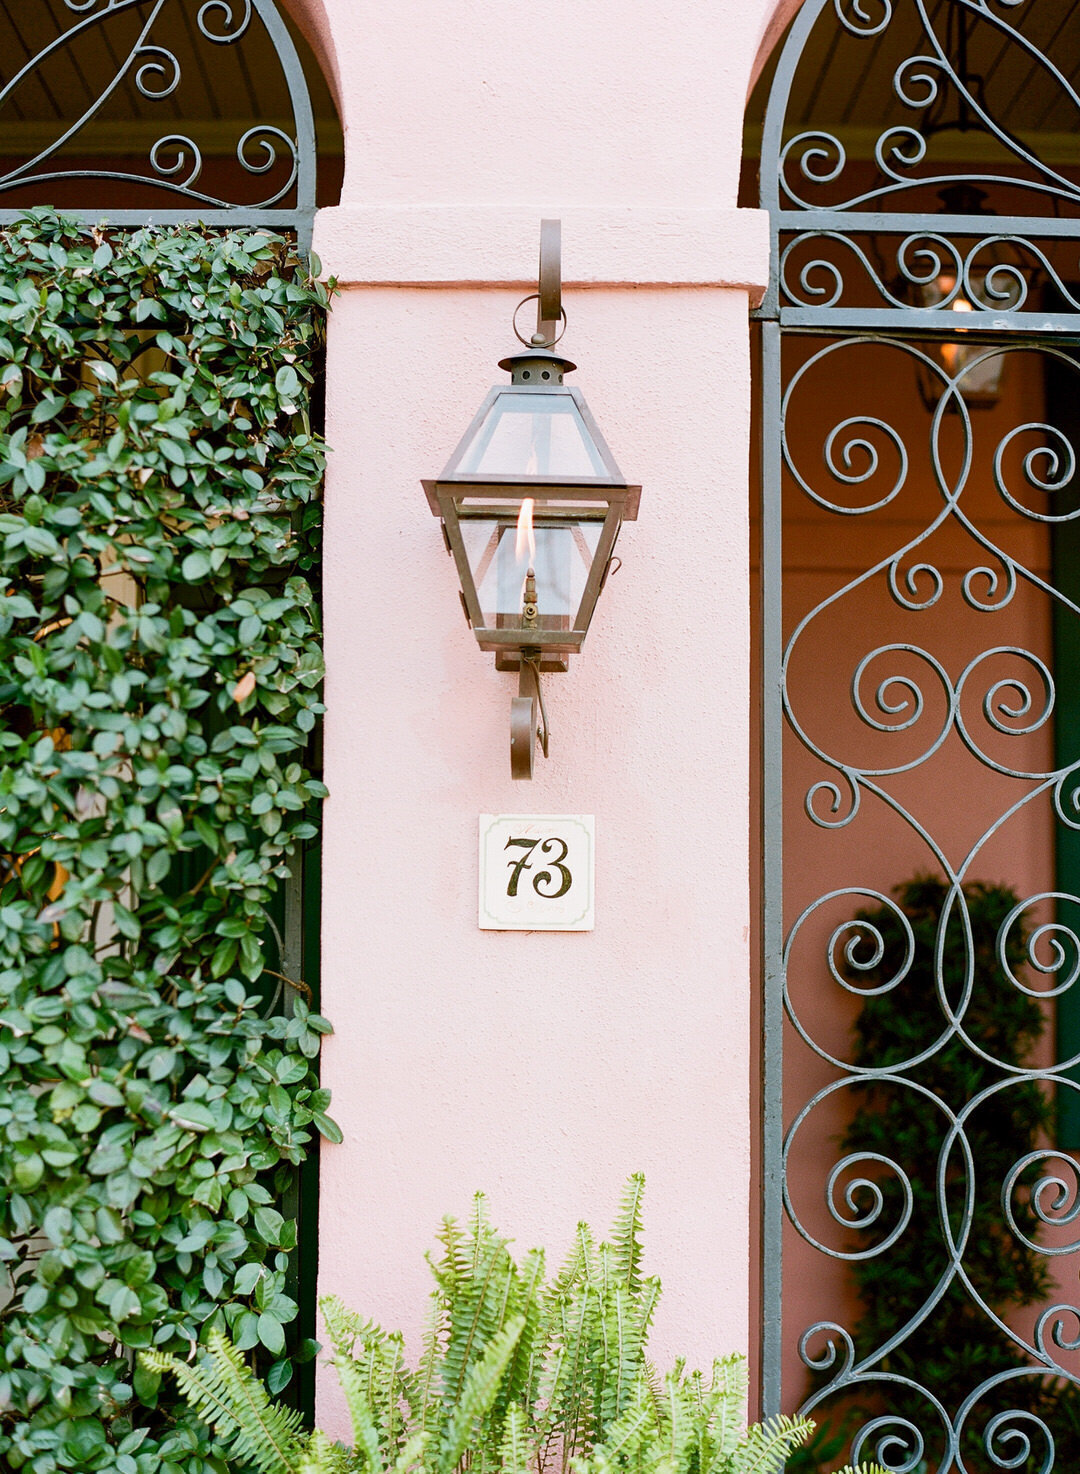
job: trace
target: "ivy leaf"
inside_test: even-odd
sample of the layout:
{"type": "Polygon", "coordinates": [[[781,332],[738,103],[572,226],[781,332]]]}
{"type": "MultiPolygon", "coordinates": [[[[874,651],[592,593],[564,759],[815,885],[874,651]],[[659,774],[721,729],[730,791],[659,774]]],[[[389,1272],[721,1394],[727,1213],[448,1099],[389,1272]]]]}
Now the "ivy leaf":
{"type": "Polygon", "coordinates": [[[284,1350],[285,1342],[284,1330],[280,1322],[269,1312],[264,1312],[258,1316],[258,1336],[263,1346],[273,1354],[279,1354],[284,1350]]]}
{"type": "Polygon", "coordinates": [[[252,1312],[245,1311],[236,1319],[233,1335],[235,1344],[239,1350],[248,1350],[259,1344],[259,1316],[252,1312]]]}
{"type": "Polygon", "coordinates": [[[343,1142],[344,1136],[340,1127],[332,1118],[321,1112],[314,1112],[313,1118],[314,1123],[322,1136],[334,1144],[339,1144],[343,1142]]]}
{"type": "Polygon", "coordinates": [[[177,1104],[168,1114],[171,1120],[184,1129],[199,1132],[211,1130],[215,1124],[212,1112],[206,1107],[195,1101],[188,1101],[177,1104]]]}
{"type": "Polygon", "coordinates": [[[203,580],[211,573],[211,566],[209,556],[201,551],[195,551],[186,555],[181,566],[182,575],[185,581],[193,583],[203,580]]]}
{"type": "Polygon", "coordinates": [[[89,371],[101,382],[115,385],[118,380],[117,370],[113,363],[99,358],[90,358],[86,364],[89,371]]]}
{"type": "Polygon", "coordinates": [[[249,1296],[266,1272],[265,1267],[257,1263],[249,1263],[242,1266],[235,1277],[234,1292],[239,1296],[249,1296]]]}
{"type": "Polygon", "coordinates": [[[271,1246],[275,1246],[281,1244],[285,1221],[282,1215],[276,1210],[270,1207],[261,1207],[256,1209],[253,1216],[255,1232],[264,1243],[271,1246]]]}
{"type": "Polygon", "coordinates": [[[121,1285],[114,1293],[109,1301],[109,1313],[114,1322],[119,1323],[134,1315],[139,1314],[140,1304],[138,1296],[132,1288],[127,1285],[121,1285]]]}
{"type": "Polygon", "coordinates": [[[119,1088],[109,1081],[96,1076],[89,1084],[87,1088],[87,1096],[98,1105],[105,1107],[116,1107],[124,1105],[125,1097],[119,1088]]]}
{"type": "Polygon", "coordinates": [[[301,387],[300,381],[295,371],[291,365],[284,365],[277,370],[275,378],[275,386],[279,395],[284,398],[293,399],[300,393],[301,387]]]}
{"type": "Polygon", "coordinates": [[[272,1364],[268,1370],[266,1379],[270,1392],[277,1396],[291,1382],[293,1374],[293,1367],[291,1362],[287,1360],[282,1360],[272,1364]]]}
{"type": "MultiPolygon", "coordinates": [[[[43,557],[48,557],[58,554],[60,546],[54,535],[45,528],[40,527],[28,526],[22,535],[22,541],[29,551],[43,557]]],[[[44,472],[42,472],[41,482],[44,486],[44,472]]],[[[30,479],[28,474],[28,484],[30,479]]]]}

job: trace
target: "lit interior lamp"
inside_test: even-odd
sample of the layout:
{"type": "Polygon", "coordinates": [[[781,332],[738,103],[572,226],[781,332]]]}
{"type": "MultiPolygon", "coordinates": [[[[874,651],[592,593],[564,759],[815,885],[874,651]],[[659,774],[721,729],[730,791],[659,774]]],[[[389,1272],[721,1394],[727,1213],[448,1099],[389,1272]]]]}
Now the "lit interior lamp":
{"type": "MultiPolygon", "coordinates": [[[[976,341],[969,344],[946,342],[940,345],[939,356],[945,372],[954,379],[963,372],[959,385],[959,390],[966,404],[973,408],[993,408],[1000,396],[1004,357],[1001,353],[991,354],[973,367],[967,368],[990,349],[990,343],[976,341]]],[[[961,292],[956,292],[956,276],[942,275],[928,290],[924,289],[924,305],[935,306],[951,297],[946,309],[958,318],[954,330],[958,334],[968,330],[963,326],[963,316],[975,312],[974,304],[961,292]]],[[[939,397],[941,385],[933,398],[939,397]]]]}
{"type": "MultiPolygon", "coordinates": [[[[958,391],[969,408],[993,408],[1000,396],[1005,355],[995,352],[976,363],[993,345],[977,333],[970,343],[945,342],[938,347],[937,355],[945,372],[953,379],[960,375],[958,391]]],[[[978,305],[958,285],[956,272],[946,272],[921,286],[920,295],[923,307],[940,307],[943,303],[953,318],[952,331],[961,335],[969,330],[963,325],[963,315],[979,311],[978,305]]],[[[986,264],[982,269],[970,271],[969,277],[971,288],[982,302],[992,303],[995,311],[1006,312],[1018,306],[1019,284],[1011,280],[1005,280],[1006,296],[991,295],[987,288],[987,273],[1002,262],[1000,254],[992,244],[979,252],[986,264]]],[[[966,181],[960,181],[939,191],[942,212],[954,215],[992,218],[995,212],[987,207],[987,193],[966,181]]],[[[920,392],[928,408],[934,409],[942,393],[942,383],[928,371],[919,375],[920,392]]],[[[948,408],[957,410],[955,396],[949,395],[948,408]]],[[[987,227],[975,224],[972,229],[979,232],[987,227]]]]}
{"type": "Polygon", "coordinates": [[[499,363],[511,373],[510,382],[491,389],[439,478],[422,482],[432,511],[442,520],[447,549],[455,559],[465,614],[482,650],[495,652],[497,669],[519,671],[519,691],[511,709],[511,770],[514,778],[531,778],[537,741],[547,756],[549,735],[540,686],[540,672],[567,671],[569,656],[581,649],[598,598],[612,566],[614,545],[623,521],[636,519],[641,486],[626,482],[578,390],[563,383],[575,365],[554,350],[564,315],[561,305],[558,220],[542,222],[537,331],[521,350],[499,363]]]}

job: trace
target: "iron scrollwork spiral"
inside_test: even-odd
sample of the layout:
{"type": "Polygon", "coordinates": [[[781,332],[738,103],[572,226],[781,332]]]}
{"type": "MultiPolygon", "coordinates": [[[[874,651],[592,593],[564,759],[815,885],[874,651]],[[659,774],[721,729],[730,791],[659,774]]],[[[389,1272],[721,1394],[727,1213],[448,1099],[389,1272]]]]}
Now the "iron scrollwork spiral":
{"type": "Polygon", "coordinates": [[[978,71],[956,55],[954,31],[985,35],[983,56],[1014,59],[1032,90],[1042,87],[1044,96],[1080,124],[1080,95],[1071,66],[1063,65],[1030,32],[1030,0],[806,0],[770,93],[761,164],[763,203],[774,214],[782,257],[777,282],[779,305],[791,313],[864,310],[921,312],[945,318],[959,298],[991,322],[1008,323],[1019,314],[1053,314],[1058,329],[1080,311],[1075,288],[1080,262],[1075,236],[1042,222],[1080,217],[1080,181],[1031,136],[1002,121],[978,71]],[[795,100],[803,49],[814,30],[826,29],[843,73],[872,94],[891,99],[892,111],[869,141],[806,119],[795,100]],[[1009,192],[1009,228],[998,231],[989,217],[946,203],[959,191],[1009,192]],[[956,164],[957,150],[939,142],[953,127],[989,142],[987,166],[956,164]]]}
{"type": "MultiPolygon", "coordinates": [[[[1007,184],[1050,206],[1080,206],[1080,185],[1000,121],[984,97],[981,82],[957,61],[944,34],[951,11],[961,14],[965,27],[977,23],[992,32],[997,48],[1014,51],[1051,94],[1080,109],[1080,97],[1065,69],[1031,40],[1022,23],[1029,0],[951,0],[951,4],[932,6],[923,0],[807,0],[798,39],[783,57],[770,97],[770,108],[781,125],[788,109],[794,74],[805,38],[815,23],[839,22],[839,34],[850,39],[851,68],[875,65],[877,79],[905,109],[905,120],[883,125],[871,150],[881,180],[868,186],[851,168],[842,138],[825,127],[802,127],[762,163],[779,182],[779,203],[787,209],[853,212],[863,207],[893,208],[914,191],[929,185],[938,190],[972,179],[970,171],[958,171],[932,148],[942,111],[949,106],[961,108],[971,125],[991,135],[1009,164],[998,174],[989,171],[980,176],[984,184],[1007,184]],[[890,46],[890,29],[897,34],[890,46]]],[[[780,139],[787,130],[767,124],[766,137],[780,139]]]]}
{"type": "MultiPolygon", "coordinates": [[[[5,193],[42,187],[44,192],[61,180],[90,179],[102,181],[102,207],[110,205],[104,182],[151,191],[167,207],[189,204],[193,210],[233,211],[241,222],[244,214],[277,209],[300,216],[313,211],[314,139],[306,84],[298,58],[270,0],[201,0],[186,31],[179,19],[182,0],[63,0],[67,16],[57,33],[0,86],[0,118],[5,105],[18,106],[18,92],[24,85],[48,78],[50,68],[77,54],[87,38],[99,33],[106,45],[93,54],[114,58],[109,75],[87,74],[88,99],[56,122],[53,139],[0,174],[0,207],[5,193]],[[91,149],[95,126],[108,114],[109,101],[127,92],[145,103],[144,122],[152,123],[155,106],[171,100],[184,118],[185,66],[175,34],[187,34],[185,45],[237,53],[253,32],[257,18],[265,33],[259,45],[273,47],[293,113],[291,130],[259,117],[241,123],[231,147],[232,170],[218,169],[214,189],[200,187],[207,149],[199,140],[194,117],[178,130],[164,128],[147,146],[145,167],[88,168],[79,154],[91,149]]],[[[56,89],[67,100],[71,89],[56,89]]]]}

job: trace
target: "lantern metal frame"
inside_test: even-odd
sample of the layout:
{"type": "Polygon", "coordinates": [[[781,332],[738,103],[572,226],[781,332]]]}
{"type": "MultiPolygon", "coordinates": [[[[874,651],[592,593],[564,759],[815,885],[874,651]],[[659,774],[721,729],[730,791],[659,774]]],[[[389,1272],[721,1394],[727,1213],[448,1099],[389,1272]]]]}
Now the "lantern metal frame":
{"type": "MultiPolygon", "coordinates": [[[[579,390],[567,386],[507,386],[492,388],[439,478],[422,481],[432,512],[442,520],[447,542],[458,572],[466,614],[482,650],[501,654],[524,645],[559,654],[570,654],[581,648],[603,584],[622,522],[637,518],[641,486],[629,484],[619,471],[579,390]],[[476,583],[461,530],[461,521],[512,522],[525,498],[534,498],[536,527],[600,521],[601,533],[571,627],[563,630],[486,624],[476,583]],[[609,477],[579,479],[539,476],[482,476],[457,472],[457,465],[499,396],[510,394],[572,397],[609,473],[609,477]],[[583,503],[595,505],[596,511],[583,507],[583,503]]],[[[518,357],[534,359],[535,353],[518,357]]]]}
{"type": "Polygon", "coordinates": [[[555,350],[560,323],[565,323],[559,279],[559,221],[543,221],[536,332],[520,351],[499,362],[511,375],[511,381],[491,388],[439,476],[421,481],[432,513],[441,519],[444,541],[457,569],[465,615],[482,651],[495,652],[497,669],[520,671],[519,695],[512,705],[511,762],[513,777],[532,777],[532,759],[537,739],[547,756],[548,730],[539,679],[541,671],[567,671],[570,655],[581,650],[599,597],[616,560],[612,557],[623,521],[637,519],[641,487],[623,476],[580,391],[561,382],[575,365],[555,350]],[[462,527],[470,522],[495,523],[497,538],[514,526],[526,499],[531,499],[536,528],[600,527],[578,603],[564,628],[546,627],[526,617],[524,607],[519,620],[501,610],[494,625],[486,617],[462,527]],[[461,467],[489,416],[494,430],[498,402],[502,397],[570,400],[606,474],[596,476],[520,474],[479,474],[461,467]]]}

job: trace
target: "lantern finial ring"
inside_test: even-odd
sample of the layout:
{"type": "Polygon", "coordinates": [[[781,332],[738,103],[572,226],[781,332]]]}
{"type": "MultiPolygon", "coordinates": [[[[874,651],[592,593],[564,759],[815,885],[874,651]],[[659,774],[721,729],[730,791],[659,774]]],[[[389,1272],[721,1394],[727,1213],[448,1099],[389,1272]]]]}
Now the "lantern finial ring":
{"type": "Polygon", "coordinates": [[[526,347],[552,347],[560,341],[566,330],[567,324],[567,316],[565,308],[560,308],[560,314],[561,330],[551,339],[537,332],[529,337],[524,336],[517,326],[517,316],[523,306],[532,301],[539,301],[539,294],[535,293],[527,296],[520,301],[514,311],[512,322],[513,330],[519,341],[526,347]]]}

